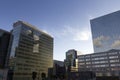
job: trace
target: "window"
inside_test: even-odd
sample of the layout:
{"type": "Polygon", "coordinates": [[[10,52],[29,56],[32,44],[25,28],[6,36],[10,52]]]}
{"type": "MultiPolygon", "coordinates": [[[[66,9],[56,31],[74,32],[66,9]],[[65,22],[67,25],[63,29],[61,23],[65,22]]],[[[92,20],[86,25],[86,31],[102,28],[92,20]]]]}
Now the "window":
{"type": "Polygon", "coordinates": [[[34,44],[33,48],[33,52],[39,52],[39,44],[34,44]]]}
{"type": "Polygon", "coordinates": [[[115,62],[119,62],[119,60],[115,59],[117,60],[110,60],[111,63],[115,62]]]}
{"type": "Polygon", "coordinates": [[[108,61],[93,61],[92,64],[97,64],[104,63],[108,63],[108,61]]]}
{"type": "Polygon", "coordinates": [[[91,64],[91,62],[86,62],[86,64],[91,64]]]}
{"type": "Polygon", "coordinates": [[[120,64],[113,64],[109,65],[113,67],[114,66],[120,66],[120,64]]]}
{"type": "Polygon", "coordinates": [[[86,61],[90,61],[90,58],[87,58],[86,61]]]}
{"type": "Polygon", "coordinates": [[[117,56],[109,56],[110,59],[117,58],[119,57],[117,56]]]}
{"type": "Polygon", "coordinates": [[[108,54],[110,55],[114,54],[114,55],[118,53],[116,52],[112,52],[108,54]]]}
{"type": "Polygon", "coordinates": [[[79,62],[83,62],[85,60],[83,59],[79,59],[79,62]]]}
{"type": "Polygon", "coordinates": [[[84,65],[86,63],[79,63],[79,65],[84,65]]]}
{"type": "Polygon", "coordinates": [[[27,30],[26,33],[27,34],[32,34],[32,31],[31,30],[27,30]]]}

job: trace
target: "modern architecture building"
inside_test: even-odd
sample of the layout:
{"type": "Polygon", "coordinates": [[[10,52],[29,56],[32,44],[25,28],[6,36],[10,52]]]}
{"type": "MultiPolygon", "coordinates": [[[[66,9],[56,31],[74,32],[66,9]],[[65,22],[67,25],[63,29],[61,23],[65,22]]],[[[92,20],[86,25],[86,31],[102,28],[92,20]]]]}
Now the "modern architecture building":
{"type": "Polygon", "coordinates": [[[92,34],[93,42],[94,51],[95,53],[97,52],[101,52],[106,51],[112,49],[120,49],[120,11],[118,11],[111,13],[97,18],[90,20],[92,34]]]}
{"type": "Polygon", "coordinates": [[[48,80],[53,80],[54,78],[58,79],[62,79],[65,78],[66,74],[66,72],[65,65],[63,61],[54,60],[53,67],[54,68],[49,68],[49,70],[48,74],[49,72],[48,76],[49,74],[48,80]]]}
{"type": "Polygon", "coordinates": [[[8,53],[10,52],[8,52],[10,48],[9,47],[10,42],[9,44],[11,36],[10,32],[8,32],[4,30],[0,29],[0,68],[4,68],[7,67],[6,60],[7,58],[8,60],[8,56],[9,54],[8,53]]]}
{"type": "Polygon", "coordinates": [[[65,76],[66,70],[65,71],[65,66],[63,61],[54,60],[54,63],[53,67],[54,65],[53,70],[54,68],[53,72],[54,70],[54,75],[59,76],[57,77],[61,77],[65,76]]]}
{"type": "Polygon", "coordinates": [[[22,21],[18,21],[13,24],[13,29],[11,33],[12,33],[13,37],[11,49],[10,56],[9,71],[10,79],[15,80],[32,80],[32,73],[35,73],[36,75],[35,79],[41,80],[41,74],[45,74],[47,77],[48,72],[48,68],[52,67],[53,65],[53,37],[52,37],[48,34],[38,29],[34,26],[28,23],[22,21]],[[12,73],[12,78],[11,76],[12,73]]]}
{"type": "Polygon", "coordinates": [[[113,49],[108,51],[95,53],[82,55],[78,56],[78,59],[79,71],[92,71],[96,73],[96,76],[120,76],[120,50],[113,49]]]}
{"type": "Polygon", "coordinates": [[[10,43],[11,37],[12,37],[10,32],[0,29],[0,80],[5,79],[3,80],[7,80],[6,77],[7,79],[8,65],[9,55],[10,47],[10,43]]]}
{"type": "Polygon", "coordinates": [[[81,53],[80,52],[76,50],[72,49],[70,51],[69,49],[66,53],[66,57],[65,62],[66,70],[71,71],[69,72],[74,72],[78,71],[78,65],[77,54],[81,53]]]}

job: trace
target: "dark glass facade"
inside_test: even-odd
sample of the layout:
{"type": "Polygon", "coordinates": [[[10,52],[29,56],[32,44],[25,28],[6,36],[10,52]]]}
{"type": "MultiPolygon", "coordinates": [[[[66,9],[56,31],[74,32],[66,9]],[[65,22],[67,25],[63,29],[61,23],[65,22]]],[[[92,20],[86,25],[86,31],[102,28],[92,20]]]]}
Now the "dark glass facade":
{"type": "Polygon", "coordinates": [[[19,21],[13,24],[13,26],[12,35],[13,33],[13,39],[10,56],[10,65],[9,63],[10,70],[13,70],[13,80],[32,80],[32,72],[36,72],[37,74],[36,78],[39,79],[41,79],[41,74],[44,73],[47,75],[48,71],[48,67],[49,68],[53,66],[53,38],[49,35],[40,30],[39,30],[35,27],[27,23],[22,21],[19,21]]]}
{"type": "Polygon", "coordinates": [[[56,80],[58,79],[55,79],[55,77],[58,78],[62,80],[63,80],[64,77],[65,79],[66,71],[65,66],[63,61],[54,60],[53,63],[54,61],[53,66],[53,68],[49,68],[48,75],[48,80],[56,80]],[[54,77],[52,76],[56,76],[54,77]]]}
{"type": "Polygon", "coordinates": [[[120,49],[120,11],[118,11],[111,13],[94,19],[93,18],[90,22],[91,24],[91,28],[93,41],[94,52],[101,52],[106,51],[112,49],[120,49]]]}
{"type": "Polygon", "coordinates": [[[77,53],[79,52],[73,49],[70,49],[72,50],[68,50],[66,53],[66,57],[65,62],[66,67],[68,70],[69,71],[75,72],[78,71],[78,66],[77,62],[78,64],[77,59],[77,53]],[[69,70],[69,68],[70,68],[70,69],[69,70]]]}
{"type": "Polygon", "coordinates": [[[0,30],[0,68],[2,68],[2,69],[7,67],[7,65],[9,53],[8,50],[9,52],[9,45],[11,34],[8,32],[1,29],[0,30]]]}

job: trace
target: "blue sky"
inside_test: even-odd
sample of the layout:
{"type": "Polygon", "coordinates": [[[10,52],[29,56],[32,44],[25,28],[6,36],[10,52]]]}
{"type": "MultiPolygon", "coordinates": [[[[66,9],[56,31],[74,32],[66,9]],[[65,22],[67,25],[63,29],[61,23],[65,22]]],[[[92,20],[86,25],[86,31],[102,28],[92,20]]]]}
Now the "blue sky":
{"type": "Polygon", "coordinates": [[[84,53],[84,54],[88,53],[92,53],[93,51],[91,36],[90,23],[90,19],[91,19],[110,13],[115,11],[120,10],[120,0],[0,0],[0,28],[10,31],[12,28],[12,24],[18,20],[22,20],[28,22],[33,25],[37,26],[40,29],[50,34],[54,37],[54,59],[60,60],[64,60],[65,56],[65,52],[70,49],[75,49],[84,53]]]}

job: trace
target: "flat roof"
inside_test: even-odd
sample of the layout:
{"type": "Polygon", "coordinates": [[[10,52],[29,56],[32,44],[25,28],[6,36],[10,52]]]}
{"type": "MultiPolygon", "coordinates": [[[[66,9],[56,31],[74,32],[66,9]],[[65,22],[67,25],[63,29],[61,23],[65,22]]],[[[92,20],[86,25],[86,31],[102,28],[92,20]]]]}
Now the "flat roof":
{"type": "Polygon", "coordinates": [[[92,55],[105,53],[117,51],[120,51],[119,49],[111,49],[103,52],[99,52],[88,54],[78,55],[78,57],[83,56],[92,55]]]}
{"type": "Polygon", "coordinates": [[[10,34],[10,32],[2,29],[0,29],[0,31],[2,31],[10,34]]]}
{"type": "Polygon", "coordinates": [[[46,35],[52,38],[54,38],[52,36],[47,33],[46,33],[39,29],[37,29],[37,27],[32,25],[27,22],[22,21],[18,20],[17,22],[13,23],[13,27],[15,27],[17,23],[18,25],[20,23],[25,25],[37,31],[41,32],[41,33],[46,35]]]}
{"type": "Polygon", "coordinates": [[[109,16],[113,14],[115,14],[119,13],[120,15],[120,10],[116,11],[115,11],[101,16],[91,19],[89,20],[91,21],[104,17],[109,16]]]}

